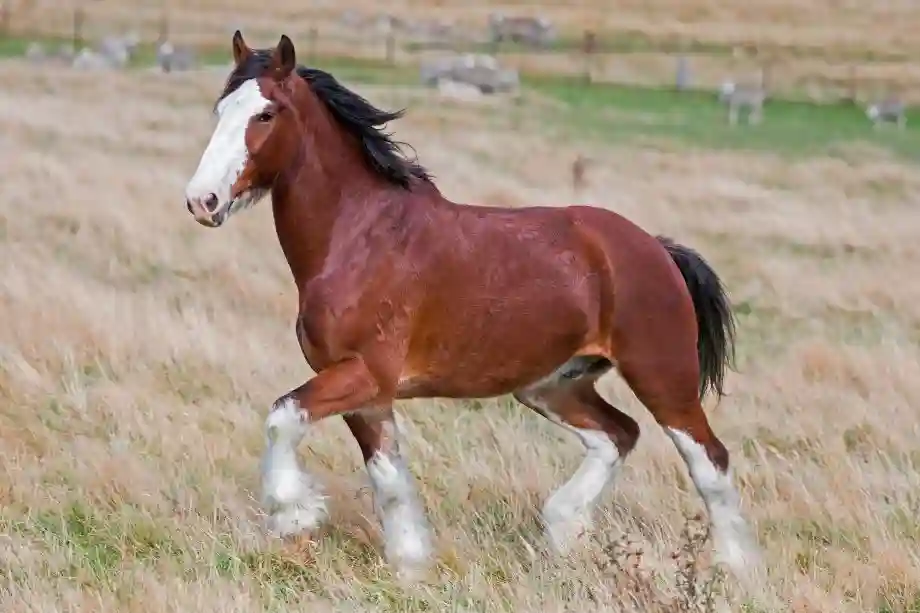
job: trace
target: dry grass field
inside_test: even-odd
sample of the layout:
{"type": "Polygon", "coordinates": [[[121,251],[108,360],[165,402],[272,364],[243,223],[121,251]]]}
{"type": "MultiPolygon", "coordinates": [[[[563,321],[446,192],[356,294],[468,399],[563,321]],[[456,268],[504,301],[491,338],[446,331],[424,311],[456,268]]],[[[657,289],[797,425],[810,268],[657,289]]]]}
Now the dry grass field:
{"type": "MultiPolygon", "coordinates": [[[[339,419],[319,423],[300,451],[330,492],[333,520],[310,549],[295,556],[264,537],[256,494],[263,418],[273,400],[309,375],[292,332],[296,296],[265,204],[214,232],[198,226],[184,210],[183,189],[211,130],[209,110],[223,74],[71,73],[6,61],[1,69],[0,117],[0,611],[16,612],[489,611],[688,611],[687,605],[653,603],[687,591],[670,552],[680,547],[685,518],[702,508],[674,448],[615,374],[602,381],[604,392],[641,422],[644,435],[601,508],[598,531],[583,553],[558,563],[542,557],[536,507],[577,465],[582,452],[576,440],[505,398],[487,402],[420,401],[402,403],[410,462],[437,535],[438,568],[429,581],[401,588],[380,561],[380,536],[357,447],[339,419]],[[611,567],[625,555],[614,546],[623,535],[644,551],[640,570],[611,567]]],[[[700,249],[727,281],[739,318],[739,371],[728,379],[730,396],[708,411],[714,428],[729,448],[744,504],[766,553],[772,604],[746,605],[725,582],[732,610],[846,613],[920,611],[920,419],[920,280],[915,272],[920,254],[920,171],[878,145],[838,144],[831,150],[791,156],[766,150],[710,149],[658,137],[642,146],[578,140],[543,97],[528,96],[515,121],[506,102],[464,107],[411,88],[358,85],[360,91],[382,106],[409,106],[409,115],[391,129],[414,146],[451,199],[505,204],[587,202],[615,209],[648,228],[700,249]],[[568,188],[568,165],[579,151],[594,158],[588,191],[575,198],[568,188]]],[[[706,545],[698,563],[709,574],[706,545]]]]}

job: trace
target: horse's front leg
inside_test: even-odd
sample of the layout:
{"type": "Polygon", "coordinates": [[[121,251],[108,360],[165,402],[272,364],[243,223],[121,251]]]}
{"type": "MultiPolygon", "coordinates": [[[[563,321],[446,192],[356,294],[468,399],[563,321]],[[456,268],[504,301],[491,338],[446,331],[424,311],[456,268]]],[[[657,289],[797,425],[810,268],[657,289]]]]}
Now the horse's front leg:
{"type": "Polygon", "coordinates": [[[432,549],[430,531],[423,507],[417,493],[413,477],[400,451],[399,433],[395,423],[392,408],[388,406],[348,415],[344,417],[362,452],[373,491],[375,510],[383,528],[386,560],[395,566],[399,575],[408,580],[414,579],[428,567],[432,549]]]}
{"type": "MultiPolygon", "coordinates": [[[[381,386],[360,359],[351,359],[324,370],[298,388],[283,396],[275,402],[265,422],[266,444],[262,461],[262,502],[269,514],[269,529],[279,537],[291,536],[314,529],[326,518],[325,498],[314,478],[302,469],[298,460],[296,448],[314,422],[330,415],[343,414],[380,403],[381,386]]],[[[384,403],[389,406],[389,399],[384,403]]]]}

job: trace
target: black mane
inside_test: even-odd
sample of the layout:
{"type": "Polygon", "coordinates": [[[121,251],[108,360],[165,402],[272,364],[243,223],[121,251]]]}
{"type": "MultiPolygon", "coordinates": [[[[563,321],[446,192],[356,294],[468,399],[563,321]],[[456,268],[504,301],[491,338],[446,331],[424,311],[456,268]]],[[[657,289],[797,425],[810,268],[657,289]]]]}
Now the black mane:
{"type": "MultiPolygon", "coordinates": [[[[398,143],[380,129],[384,125],[403,116],[404,110],[389,112],[377,108],[361,96],[345,87],[330,74],[321,70],[298,65],[296,72],[311,88],[314,93],[326,106],[339,124],[358,139],[366,160],[374,171],[392,183],[408,189],[413,178],[430,181],[430,176],[426,169],[415,161],[407,158],[400,147],[406,143],[398,143]]],[[[252,51],[247,59],[232,71],[219,98],[218,102],[239,88],[245,81],[264,75],[270,65],[272,49],[259,49],[252,51]]]]}

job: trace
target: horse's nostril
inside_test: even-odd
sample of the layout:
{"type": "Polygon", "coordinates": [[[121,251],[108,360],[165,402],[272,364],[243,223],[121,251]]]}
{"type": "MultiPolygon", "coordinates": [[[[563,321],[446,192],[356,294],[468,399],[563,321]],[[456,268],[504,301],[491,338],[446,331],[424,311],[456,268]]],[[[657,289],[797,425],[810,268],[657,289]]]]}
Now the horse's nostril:
{"type": "Polygon", "coordinates": [[[186,206],[189,212],[197,218],[213,217],[219,208],[219,200],[216,194],[210,193],[202,197],[186,197],[186,206]]]}

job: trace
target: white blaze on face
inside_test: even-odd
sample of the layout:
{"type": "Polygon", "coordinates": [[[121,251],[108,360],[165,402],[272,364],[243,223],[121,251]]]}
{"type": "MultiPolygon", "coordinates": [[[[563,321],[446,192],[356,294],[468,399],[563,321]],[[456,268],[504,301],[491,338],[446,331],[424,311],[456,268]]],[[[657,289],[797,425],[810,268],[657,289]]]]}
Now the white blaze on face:
{"type": "Polygon", "coordinates": [[[217,107],[218,123],[205,150],[195,173],[186,188],[186,196],[188,200],[202,199],[213,193],[217,196],[217,210],[222,210],[229,202],[232,187],[242,172],[248,160],[248,153],[245,141],[246,130],[251,118],[265,110],[271,102],[264,98],[256,81],[252,79],[245,82],[236,90],[221,101],[217,107]]]}

